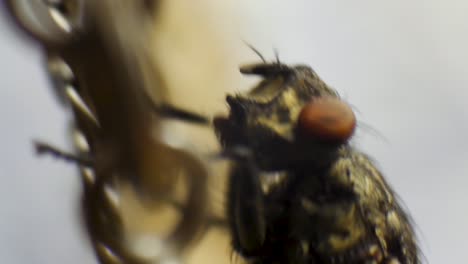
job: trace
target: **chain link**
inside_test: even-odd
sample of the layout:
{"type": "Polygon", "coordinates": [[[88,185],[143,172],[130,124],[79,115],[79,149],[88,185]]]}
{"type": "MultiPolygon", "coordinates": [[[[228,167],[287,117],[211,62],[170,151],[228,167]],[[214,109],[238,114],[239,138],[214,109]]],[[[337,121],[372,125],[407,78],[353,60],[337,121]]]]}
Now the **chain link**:
{"type": "MultiPolygon", "coordinates": [[[[153,130],[158,121],[142,98],[148,85],[139,71],[145,65],[144,54],[134,53],[141,43],[136,40],[129,41],[123,34],[121,28],[133,27],[139,22],[144,31],[144,19],[136,16],[142,10],[147,11],[148,6],[155,8],[155,1],[127,1],[42,0],[11,0],[6,3],[19,26],[46,48],[48,70],[53,81],[55,94],[63,104],[71,107],[74,117],[72,137],[77,154],[66,156],[80,167],[83,190],[83,212],[90,239],[100,263],[180,263],[187,247],[196,239],[203,228],[206,208],[205,196],[207,175],[206,166],[194,155],[185,150],[172,148],[154,139],[153,130]],[[174,189],[181,170],[186,194],[182,205],[176,206],[180,214],[180,221],[166,235],[132,234],[127,227],[120,194],[123,186],[130,185],[144,207],[160,209],[161,204],[173,204],[176,197],[174,189]],[[119,17],[128,13],[130,17],[119,17]],[[89,164],[82,160],[92,160],[89,164]]],[[[42,149],[66,157],[51,147],[42,145],[42,149]]]]}

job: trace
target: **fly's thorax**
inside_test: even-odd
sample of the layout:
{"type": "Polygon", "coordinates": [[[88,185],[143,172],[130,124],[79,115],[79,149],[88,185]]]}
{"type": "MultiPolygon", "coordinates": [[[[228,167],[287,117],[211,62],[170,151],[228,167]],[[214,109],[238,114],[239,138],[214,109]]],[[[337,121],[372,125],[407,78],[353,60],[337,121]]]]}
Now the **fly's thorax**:
{"type": "Polygon", "coordinates": [[[405,256],[398,256],[402,259],[417,259],[416,255],[417,249],[413,238],[414,234],[409,218],[401,208],[391,188],[385,180],[370,158],[351,147],[340,149],[337,159],[330,168],[328,175],[330,182],[348,189],[356,198],[349,201],[355,206],[359,213],[356,218],[363,222],[366,228],[362,238],[373,240],[373,244],[377,244],[383,257],[390,256],[401,250],[407,252],[405,256]]]}
{"type": "Polygon", "coordinates": [[[393,192],[385,181],[382,175],[370,158],[349,146],[349,147],[340,149],[336,160],[331,167],[329,173],[331,179],[345,186],[349,186],[359,197],[361,203],[377,207],[378,204],[391,204],[395,203],[393,192]]]}
{"type": "MultiPolygon", "coordinates": [[[[271,216],[275,223],[288,223],[288,236],[295,241],[301,241],[301,245],[308,250],[313,250],[316,254],[338,258],[342,257],[349,258],[353,255],[367,255],[368,242],[373,239],[365,218],[363,217],[358,198],[350,185],[339,181],[329,174],[329,167],[321,168],[315,168],[305,165],[292,170],[284,171],[280,174],[263,175],[263,179],[274,176],[278,179],[272,179],[268,191],[263,190],[269,202],[269,210],[273,212],[287,210],[287,216],[273,214],[271,216]],[[285,217],[290,220],[285,221],[285,217]]],[[[306,252],[302,253],[306,255],[310,253],[306,252]]]]}
{"type": "Polygon", "coordinates": [[[307,218],[308,225],[311,230],[303,230],[309,240],[313,241],[316,245],[319,251],[331,253],[332,252],[336,253],[346,251],[360,243],[365,237],[367,232],[365,224],[359,216],[359,209],[355,204],[342,201],[329,202],[323,203],[306,198],[302,198],[300,203],[305,217],[307,218]]]}

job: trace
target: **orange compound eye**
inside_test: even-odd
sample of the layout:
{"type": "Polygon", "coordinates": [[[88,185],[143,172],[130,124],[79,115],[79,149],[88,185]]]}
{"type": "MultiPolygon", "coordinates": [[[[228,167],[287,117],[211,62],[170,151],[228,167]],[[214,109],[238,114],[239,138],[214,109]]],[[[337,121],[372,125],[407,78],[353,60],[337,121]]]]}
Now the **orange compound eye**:
{"type": "Polygon", "coordinates": [[[322,97],[315,99],[303,107],[299,115],[298,122],[300,131],[305,135],[316,138],[323,141],[332,142],[345,142],[353,135],[356,125],[356,119],[354,113],[348,104],[336,98],[328,97],[322,97]]]}

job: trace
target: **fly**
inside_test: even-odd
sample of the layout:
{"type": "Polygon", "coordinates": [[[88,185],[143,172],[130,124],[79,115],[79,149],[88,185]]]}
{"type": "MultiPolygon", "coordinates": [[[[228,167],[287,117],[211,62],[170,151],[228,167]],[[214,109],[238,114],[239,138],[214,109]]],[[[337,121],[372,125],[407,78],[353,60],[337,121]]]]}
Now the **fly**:
{"type": "Polygon", "coordinates": [[[349,142],[356,128],[356,118],[349,105],[309,67],[304,65],[290,66],[280,63],[268,63],[264,62],[240,68],[241,73],[261,76],[263,80],[246,94],[228,95],[227,102],[230,108],[229,116],[215,118],[214,127],[225,154],[234,160],[229,177],[226,212],[234,250],[250,263],[332,263],[337,264],[356,263],[420,264],[418,249],[410,219],[398,202],[393,191],[369,157],[352,147],[349,142]]]}

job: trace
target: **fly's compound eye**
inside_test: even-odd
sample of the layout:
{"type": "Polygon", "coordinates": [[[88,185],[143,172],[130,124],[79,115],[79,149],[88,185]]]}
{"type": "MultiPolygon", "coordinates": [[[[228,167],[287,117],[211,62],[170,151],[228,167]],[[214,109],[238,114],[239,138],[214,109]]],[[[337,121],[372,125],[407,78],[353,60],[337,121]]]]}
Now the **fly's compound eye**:
{"type": "Polygon", "coordinates": [[[339,143],[346,142],[353,135],[356,125],[356,118],[350,106],[341,100],[330,97],[319,97],[304,106],[299,115],[298,120],[298,127],[300,132],[308,137],[316,138],[321,141],[333,143],[339,143]]]}

